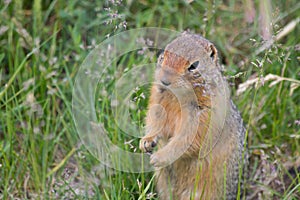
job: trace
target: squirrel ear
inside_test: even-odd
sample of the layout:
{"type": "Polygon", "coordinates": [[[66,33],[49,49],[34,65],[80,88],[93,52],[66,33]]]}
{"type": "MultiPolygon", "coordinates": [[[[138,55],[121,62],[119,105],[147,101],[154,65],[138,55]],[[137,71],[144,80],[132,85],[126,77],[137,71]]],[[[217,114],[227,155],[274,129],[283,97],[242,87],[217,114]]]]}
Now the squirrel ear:
{"type": "Polygon", "coordinates": [[[164,53],[164,49],[158,49],[156,53],[157,58],[158,57],[162,54],[164,53]]]}
{"type": "Polygon", "coordinates": [[[156,52],[157,58],[157,63],[160,63],[160,65],[163,61],[164,49],[160,49],[156,52]]]}
{"type": "Polygon", "coordinates": [[[211,44],[210,47],[210,56],[213,61],[213,62],[217,62],[218,56],[218,52],[214,45],[211,44]]]}

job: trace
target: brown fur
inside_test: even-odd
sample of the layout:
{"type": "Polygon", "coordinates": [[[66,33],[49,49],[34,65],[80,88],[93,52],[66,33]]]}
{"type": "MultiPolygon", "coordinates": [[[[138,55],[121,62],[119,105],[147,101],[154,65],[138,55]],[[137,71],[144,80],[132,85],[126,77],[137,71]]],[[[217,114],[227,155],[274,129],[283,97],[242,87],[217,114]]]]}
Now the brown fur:
{"type": "Polygon", "coordinates": [[[226,196],[227,200],[236,198],[239,163],[242,158],[244,131],[241,118],[229,97],[229,90],[226,82],[219,70],[216,48],[207,40],[197,35],[183,34],[168,45],[162,57],[160,57],[155,75],[155,83],[152,87],[146,122],[146,135],[140,140],[140,149],[146,152],[151,152],[158,143],[158,150],[151,155],[150,162],[156,169],[157,190],[161,200],[172,199],[180,200],[199,199],[220,199],[226,196]],[[197,69],[191,72],[187,68],[196,61],[200,61],[197,69]]]}

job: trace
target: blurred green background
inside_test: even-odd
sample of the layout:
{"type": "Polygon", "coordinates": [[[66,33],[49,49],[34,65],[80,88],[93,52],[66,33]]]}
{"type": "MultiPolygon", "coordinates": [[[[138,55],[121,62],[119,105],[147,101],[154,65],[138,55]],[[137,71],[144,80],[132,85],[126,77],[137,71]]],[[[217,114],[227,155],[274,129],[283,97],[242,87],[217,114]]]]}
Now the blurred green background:
{"type": "MultiPolygon", "coordinates": [[[[188,31],[200,34],[212,41],[218,48],[225,75],[230,83],[233,97],[242,115],[247,129],[250,158],[249,176],[246,181],[245,199],[299,199],[300,189],[299,161],[300,137],[300,4],[297,0],[260,1],[256,0],[174,1],[145,0],[107,1],[15,0],[2,0],[0,5],[0,199],[157,199],[152,173],[133,174],[116,171],[105,167],[86,150],[79,140],[72,117],[71,105],[73,84],[79,67],[90,51],[98,44],[110,36],[132,28],[149,27],[157,27],[180,31],[188,31]]],[[[99,99],[97,106],[102,107],[104,111],[98,113],[99,119],[103,120],[113,142],[133,152],[138,145],[138,138],[128,139],[118,135],[114,127],[113,115],[110,111],[110,93],[119,73],[127,73],[125,69],[117,74],[113,66],[108,72],[110,86],[106,89],[106,93],[99,93],[99,99]]],[[[147,87],[140,87],[132,98],[138,98],[136,110],[132,111],[132,119],[143,125],[149,91],[147,87]]],[[[130,53],[125,59],[121,59],[116,65],[132,66],[140,58],[130,53]]]]}

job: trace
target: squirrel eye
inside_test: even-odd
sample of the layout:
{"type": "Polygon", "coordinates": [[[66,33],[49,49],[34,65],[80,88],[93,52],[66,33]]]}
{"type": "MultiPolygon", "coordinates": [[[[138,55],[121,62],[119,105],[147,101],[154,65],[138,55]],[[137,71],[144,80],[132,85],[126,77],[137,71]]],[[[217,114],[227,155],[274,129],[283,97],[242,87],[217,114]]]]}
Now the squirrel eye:
{"type": "Polygon", "coordinates": [[[198,67],[199,61],[194,62],[193,65],[192,63],[188,69],[189,72],[190,70],[190,72],[194,70],[198,67]]]}

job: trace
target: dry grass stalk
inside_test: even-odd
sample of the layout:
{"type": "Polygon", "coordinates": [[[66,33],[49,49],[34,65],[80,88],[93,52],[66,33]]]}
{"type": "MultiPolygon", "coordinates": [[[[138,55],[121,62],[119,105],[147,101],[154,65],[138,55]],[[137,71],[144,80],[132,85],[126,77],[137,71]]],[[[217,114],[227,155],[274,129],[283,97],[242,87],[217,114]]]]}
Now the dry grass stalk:
{"type": "Polygon", "coordinates": [[[239,95],[246,91],[248,88],[254,85],[256,89],[257,88],[264,84],[265,82],[272,81],[269,85],[269,87],[272,87],[280,82],[284,81],[288,81],[292,83],[290,87],[290,96],[292,95],[294,90],[300,86],[300,81],[295,79],[289,78],[284,77],[272,74],[269,74],[264,77],[257,77],[246,81],[238,86],[237,95],[239,95]]]}

